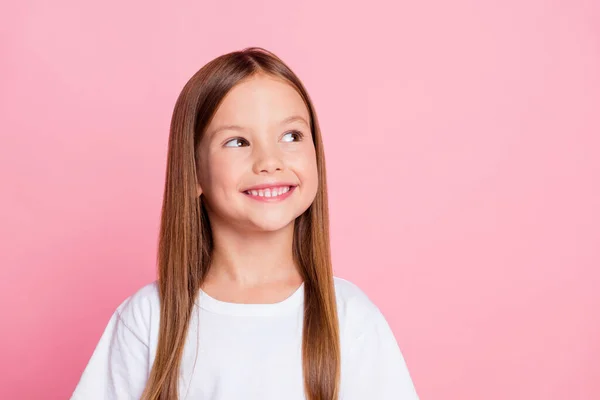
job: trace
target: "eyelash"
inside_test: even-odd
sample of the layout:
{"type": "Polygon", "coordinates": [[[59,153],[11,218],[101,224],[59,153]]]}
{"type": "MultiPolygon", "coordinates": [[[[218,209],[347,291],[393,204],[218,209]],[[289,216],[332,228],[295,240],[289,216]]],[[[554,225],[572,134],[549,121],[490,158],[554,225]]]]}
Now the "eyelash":
{"type": "MultiPolygon", "coordinates": [[[[304,135],[300,131],[296,130],[292,130],[287,132],[282,136],[285,136],[289,134],[294,134],[297,136],[297,140],[294,141],[300,141],[303,139],[304,135]]],[[[228,139],[224,144],[225,147],[244,147],[242,146],[227,146],[227,144],[233,141],[238,140],[244,141],[249,145],[248,141],[245,139],[241,137],[233,137],[235,138],[228,139]]]]}

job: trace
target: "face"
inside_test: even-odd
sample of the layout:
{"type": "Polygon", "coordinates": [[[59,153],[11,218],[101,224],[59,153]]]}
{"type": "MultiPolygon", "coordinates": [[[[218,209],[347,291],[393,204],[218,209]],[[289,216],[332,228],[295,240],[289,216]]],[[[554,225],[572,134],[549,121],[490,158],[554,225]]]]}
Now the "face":
{"type": "Polygon", "coordinates": [[[284,81],[271,77],[259,75],[237,85],[226,95],[205,131],[198,148],[198,194],[203,194],[211,224],[229,224],[246,230],[274,231],[289,227],[312,203],[317,193],[318,179],[315,149],[310,129],[309,113],[301,97],[294,88],[284,81]]]}

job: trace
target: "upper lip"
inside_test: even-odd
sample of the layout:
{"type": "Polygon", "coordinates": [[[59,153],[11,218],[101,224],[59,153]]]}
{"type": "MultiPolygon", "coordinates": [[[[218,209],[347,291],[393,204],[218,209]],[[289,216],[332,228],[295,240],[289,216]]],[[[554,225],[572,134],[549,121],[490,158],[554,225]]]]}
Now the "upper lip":
{"type": "Polygon", "coordinates": [[[273,182],[271,183],[266,183],[248,187],[242,190],[243,191],[258,190],[262,190],[267,188],[280,187],[284,187],[288,186],[290,187],[297,186],[296,184],[287,182],[273,182]]]}

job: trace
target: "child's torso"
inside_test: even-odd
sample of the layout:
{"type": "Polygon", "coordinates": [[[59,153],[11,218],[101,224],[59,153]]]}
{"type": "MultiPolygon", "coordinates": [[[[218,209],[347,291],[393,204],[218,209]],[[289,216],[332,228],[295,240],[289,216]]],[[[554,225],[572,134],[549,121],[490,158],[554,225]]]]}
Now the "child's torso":
{"type": "Polygon", "coordinates": [[[302,314],[298,313],[280,316],[258,317],[243,317],[215,314],[201,310],[199,318],[195,317],[191,322],[180,372],[180,399],[209,399],[213,400],[241,398],[250,400],[255,399],[267,400],[274,399],[304,400],[302,370],[301,348],[302,314]]]}

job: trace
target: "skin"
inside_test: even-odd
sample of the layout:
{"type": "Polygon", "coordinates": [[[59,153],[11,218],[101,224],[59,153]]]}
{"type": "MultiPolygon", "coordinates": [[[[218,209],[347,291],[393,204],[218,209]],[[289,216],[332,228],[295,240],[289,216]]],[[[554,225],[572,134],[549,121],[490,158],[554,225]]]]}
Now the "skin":
{"type": "Polygon", "coordinates": [[[292,246],[294,222],[312,203],[316,195],[318,180],[315,149],[310,130],[309,112],[301,97],[292,86],[280,79],[265,75],[257,75],[235,86],[222,101],[198,146],[198,193],[206,205],[213,233],[214,243],[213,262],[202,289],[217,300],[240,303],[274,303],[284,300],[298,288],[302,280],[292,255],[292,246]],[[283,182],[297,185],[289,197],[279,202],[260,202],[245,194],[244,190],[252,186],[275,182],[283,182]],[[290,117],[300,117],[290,121],[282,122],[290,117]],[[239,129],[222,127],[237,125],[239,129]]]}

